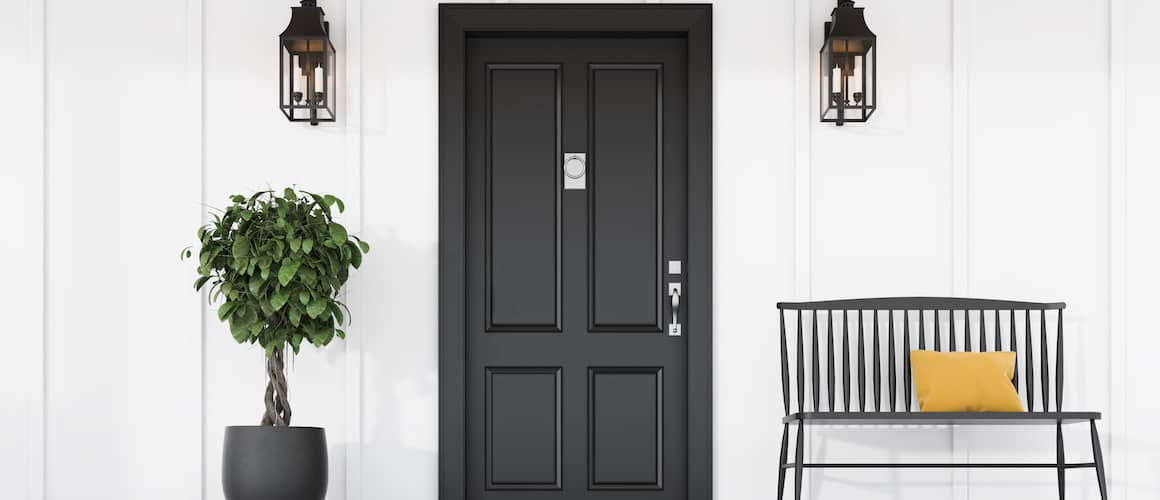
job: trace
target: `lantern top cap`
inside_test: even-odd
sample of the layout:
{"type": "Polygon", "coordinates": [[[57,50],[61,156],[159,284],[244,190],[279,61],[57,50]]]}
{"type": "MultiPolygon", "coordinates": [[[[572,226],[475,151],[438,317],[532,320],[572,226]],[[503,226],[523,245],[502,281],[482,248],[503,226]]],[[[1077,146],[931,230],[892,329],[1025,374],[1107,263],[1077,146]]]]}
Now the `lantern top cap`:
{"type": "Polygon", "coordinates": [[[875,39],[876,35],[867,27],[863,14],[864,8],[854,6],[853,0],[839,0],[837,5],[831,13],[832,20],[828,24],[829,28],[825,38],[862,39],[875,39]]]}
{"type": "Polygon", "coordinates": [[[322,8],[317,7],[317,0],[301,0],[301,7],[291,7],[292,11],[291,19],[285,30],[281,33],[280,37],[285,38],[329,38],[329,30],[324,18],[325,14],[322,8]]]}

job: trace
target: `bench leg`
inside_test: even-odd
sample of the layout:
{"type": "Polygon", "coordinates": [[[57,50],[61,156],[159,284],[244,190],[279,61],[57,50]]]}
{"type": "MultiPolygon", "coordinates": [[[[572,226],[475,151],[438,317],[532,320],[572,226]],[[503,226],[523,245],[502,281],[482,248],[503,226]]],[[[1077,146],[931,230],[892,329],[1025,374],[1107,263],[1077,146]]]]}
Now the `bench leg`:
{"type": "Polygon", "coordinates": [[[799,421],[797,433],[795,460],[795,500],[801,500],[802,494],[802,483],[804,471],[803,465],[804,459],[804,422],[799,421]]]}
{"type": "Polygon", "coordinates": [[[1102,500],[1108,500],[1105,472],[1103,461],[1102,452],[1095,420],[1090,420],[1091,437],[1091,441],[1093,449],[1093,459],[1095,463],[1096,474],[1101,497],[1102,500]]]}
{"type": "Polygon", "coordinates": [[[1062,421],[1057,421],[1056,443],[1057,447],[1056,457],[1057,459],[1057,476],[1059,500],[1065,500],[1065,464],[1064,445],[1062,429],[1062,421]]]}
{"type": "Polygon", "coordinates": [[[778,500],[783,498],[788,454],[788,424],[783,424],[783,433],[781,442],[779,468],[778,469],[778,500]]]}

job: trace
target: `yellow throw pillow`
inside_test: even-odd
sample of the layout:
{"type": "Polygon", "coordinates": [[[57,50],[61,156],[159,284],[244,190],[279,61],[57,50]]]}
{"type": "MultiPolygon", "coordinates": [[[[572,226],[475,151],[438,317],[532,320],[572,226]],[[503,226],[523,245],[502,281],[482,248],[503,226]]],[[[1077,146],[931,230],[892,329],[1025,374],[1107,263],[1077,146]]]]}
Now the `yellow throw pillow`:
{"type": "Polygon", "coordinates": [[[927,412],[1021,412],[1023,408],[1018,394],[1011,381],[1013,375],[1016,356],[1014,352],[942,352],[915,350],[910,353],[915,389],[920,411],[927,412]]]}

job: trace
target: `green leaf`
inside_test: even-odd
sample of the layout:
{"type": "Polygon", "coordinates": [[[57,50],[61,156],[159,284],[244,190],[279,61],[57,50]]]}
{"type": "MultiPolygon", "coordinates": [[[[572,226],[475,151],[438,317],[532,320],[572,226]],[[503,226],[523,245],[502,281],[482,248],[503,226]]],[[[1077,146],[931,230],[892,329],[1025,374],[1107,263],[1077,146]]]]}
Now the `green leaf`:
{"type": "Polygon", "coordinates": [[[298,354],[300,349],[300,345],[303,338],[302,334],[299,332],[294,332],[289,339],[292,349],[295,354],[298,354]]]}
{"type": "Polygon", "coordinates": [[[249,340],[251,335],[247,325],[238,324],[232,321],[231,320],[230,327],[231,333],[236,342],[243,343],[248,340],[249,340]]]}
{"type": "Polygon", "coordinates": [[[292,188],[287,187],[284,191],[284,197],[288,200],[292,201],[297,199],[297,195],[292,188]]]}
{"type": "Polygon", "coordinates": [[[249,249],[250,241],[245,235],[239,235],[235,240],[232,247],[232,253],[235,258],[248,257],[250,254],[250,247],[249,249]]]}
{"type": "Polygon", "coordinates": [[[348,242],[347,247],[351,250],[349,258],[352,266],[357,269],[361,266],[362,260],[362,253],[358,250],[361,250],[352,242],[348,242]]]}
{"type": "Polygon", "coordinates": [[[301,249],[303,253],[310,253],[313,248],[314,243],[312,239],[308,238],[302,240],[301,245],[301,249]]]}
{"type": "Polygon", "coordinates": [[[370,245],[369,244],[365,242],[360,240],[359,242],[358,240],[358,245],[362,252],[363,253],[369,253],[370,249],[370,245]]]}
{"type": "Polygon", "coordinates": [[[258,276],[252,276],[248,283],[248,289],[251,294],[256,297],[261,295],[262,288],[265,284],[265,279],[258,276]]]}
{"type": "Polygon", "coordinates": [[[328,344],[334,334],[333,329],[327,328],[309,331],[308,333],[312,344],[319,347],[328,344]]]}
{"type": "Polygon", "coordinates": [[[281,285],[285,286],[294,278],[301,264],[300,261],[291,260],[282,264],[278,272],[278,280],[281,285]]]}
{"type": "Polygon", "coordinates": [[[342,213],[345,211],[345,207],[344,203],[341,199],[335,198],[334,199],[340,213],[342,213]]]}
{"type": "Polygon", "coordinates": [[[219,320],[224,321],[230,314],[239,304],[238,302],[228,301],[218,309],[218,314],[219,320]]]}
{"type": "Polygon", "coordinates": [[[271,307],[276,311],[280,310],[285,304],[289,298],[289,293],[284,289],[279,288],[274,291],[270,298],[271,307]]]}
{"type": "Polygon", "coordinates": [[[276,312],[273,308],[272,305],[268,299],[263,300],[259,300],[258,304],[263,314],[267,317],[271,316],[276,312]]]}
{"type": "Polygon", "coordinates": [[[252,307],[244,306],[240,306],[233,314],[231,318],[231,323],[243,326],[252,326],[257,320],[257,312],[252,307]]]}
{"type": "Polygon", "coordinates": [[[312,198],[325,215],[327,219],[330,219],[332,216],[329,206],[325,199],[321,196],[313,193],[308,193],[312,198]]]}
{"type": "Polygon", "coordinates": [[[317,299],[310,303],[307,307],[307,313],[310,318],[315,319],[317,318],[326,311],[328,303],[326,300],[321,299],[317,299]]]}
{"type": "Polygon", "coordinates": [[[302,314],[297,308],[289,308],[289,318],[292,325],[296,327],[300,326],[301,322],[302,314]]]}
{"type": "Polygon", "coordinates": [[[322,197],[327,205],[334,205],[337,199],[337,198],[332,195],[327,194],[322,197]]]}
{"type": "Polygon", "coordinates": [[[200,276],[195,282],[194,286],[195,290],[201,291],[200,290],[210,278],[210,276],[200,276]]]}
{"type": "Polygon", "coordinates": [[[345,332],[341,329],[335,329],[335,331],[337,335],[340,339],[345,339],[345,332]]]}
{"type": "Polygon", "coordinates": [[[313,268],[309,267],[301,267],[298,272],[298,276],[301,281],[308,286],[313,286],[316,281],[317,277],[317,272],[313,268]]]}
{"type": "Polygon", "coordinates": [[[329,223],[329,232],[331,240],[336,244],[342,244],[348,239],[348,233],[343,225],[336,223],[329,223]]]}
{"type": "Polygon", "coordinates": [[[333,314],[337,324],[342,325],[344,322],[344,317],[341,308],[335,304],[332,303],[330,308],[333,314]]]}
{"type": "Polygon", "coordinates": [[[304,290],[299,293],[299,300],[302,305],[308,305],[311,299],[311,295],[308,291],[304,290]]]}

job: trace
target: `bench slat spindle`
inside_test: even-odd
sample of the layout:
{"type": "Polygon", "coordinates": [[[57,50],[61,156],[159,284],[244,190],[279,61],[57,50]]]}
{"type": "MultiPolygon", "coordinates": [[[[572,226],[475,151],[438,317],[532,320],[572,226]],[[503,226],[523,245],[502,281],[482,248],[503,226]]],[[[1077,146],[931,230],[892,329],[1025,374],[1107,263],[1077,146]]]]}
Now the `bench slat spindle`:
{"type": "Polygon", "coordinates": [[[994,318],[994,342],[996,351],[1002,351],[1002,332],[1000,315],[1000,311],[996,308],[994,318]]]}
{"type": "Polygon", "coordinates": [[[1046,310],[1040,310],[1041,352],[1041,362],[1040,369],[1042,393],[1042,407],[1044,411],[1049,411],[1050,407],[1049,376],[1050,372],[1048,362],[1049,358],[1048,349],[1048,344],[1046,314],[1046,310]]]}
{"type": "Polygon", "coordinates": [[[818,325],[818,314],[816,309],[812,313],[812,323],[811,327],[812,335],[812,391],[813,409],[815,412],[820,411],[820,389],[821,383],[820,378],[819,341],[817,323],[818,325]]]}
{"type": "Polygon", "coordinates": [[[888,311],[888,368],[888,382],[890,390],[890,411],[896,411],[897,392],[896,389],[896,368],[895,345],[894,310],[888,311]]]}
{"type": "Polygon", "coordinates": [[[848,412],[850,411],[850,366],[849,341],[848,318],[847,310],[843,310],[842,314],[843,332],[842,344],[843,356],[843,379],[842,383],[843,389],[843,409],[848,412]]]}
{"type": "Polygon", "coordinates": [[[881,364],[879,327],[879,314],[876,308],[873,313],[873,364],[874,406],[877,411],[882,411],[881,386],[881,364]]]}
{"type": "Polygon", "coordinates": [[[949,313],[949,341],[951,353],[957,351],[956,329],[955,326],[956,318],[955,311],[956,310],[952,309],[948,311],[949,313]]]}
{"type": "Polygon", "coordinates": [[[1011,309],[1009,317],[1009,339],[1012,351],[1016,353],[1015,368],[1013,372],[1013,378],[1012,382],[1018,392],[1018,371],[1019,367],[1018,362],[1018,350],[1017,352],[1018,344],[1016,334],[1016,311],[1011,309]]]}
{"type": "Polygon", "coordinates": [[[857,348],[858,392],[859,407],[860,411],[865,412],[866,406],[866,387],[864,331],[863,311],[859,308],[858,313],[858,344],[857,348]]]}
{"type": "MultiPolygon", "coordinates": [[[[986,325],[985,310],[979,310],[979,352],[987,352],[986,331],[986,325]]],[[[998,346],[996,350],[999,350],[998,346]]],[[[996,326],[997,329],[997,323],[996,326]]]]}
{"type": "Polygon", "coordinates": [[[1034,411],[1034,360],[1032,336],[1031,315],[1031,311],[1026,309],[1025,314],[1026,325],[1025,323],[1026,353],[1025,352],[1026,372],[1025,389],[1027,400],[1027,407],[1028,411],[1034,411]]]}
{"type": "Polygon", "coordinates": [[[1062,411],[1063,389],[1064,358],[1063,317],[1063,308],[1058,311],[1057,339],[1056,380],[1056,411],[1062,411]]]}
{"type": "Polygon", "coordinates": [[[964,351],[968,352],[972,351],[971,332],[970,314],[970,310],[964,310],[964,351]]]}
{"type": "Polygon", "coordinates": [[[828,329],[828,351],[827,364],[829,396],[828,402],[829,404],[829,411],[835,411],[836,395],[837,390],[836,385],[835,368],[835,340],[833,326],[834,311],[827,311],[828,329]]]}
{"type": "Polygon", "coordinates": [[[919,338],[918,345],[920,350],[926,350],[925,332],[925,328],[924,311],[920,309],[916,312],[918,312],[919,338]]]}
{"type": "Polygon", "coordinates": [[[934,351],[942,351],[941,345],[940,322],[941,324],[940,315],[940,311],[936,309],[934,312],[934,351]]]}
{"type": "Polygon", "coordinates": [[[801,411],[805,411],[805,366],[804,341],[802,323],[802,311],[798,310],[796,328],[797,336],[797,408],[801,411]]]}
{"type": "Polygon", "coordinates": [[[789,372],[787,340],[785,321],[785,314],[784,310],[779,310],[780,324],[780,341],[781,353],[783,362],[781,363],[782,373],[782,390],[785,410],[787,414],[790,412],[790,377],[789,372]]]}
{"type": "MultiPolygon", "coordinates": [[[[911,393],[911,378],[910,355],[911,348],[909,326],[909,309],[903,311],[904,322],[903,326],[904,360],[904,380],[905,390],[903,395],[905,411],[910,413],[912,400],[911,393]]],[[[921,309],[919,312],[921,326],[921,309]]]]}

